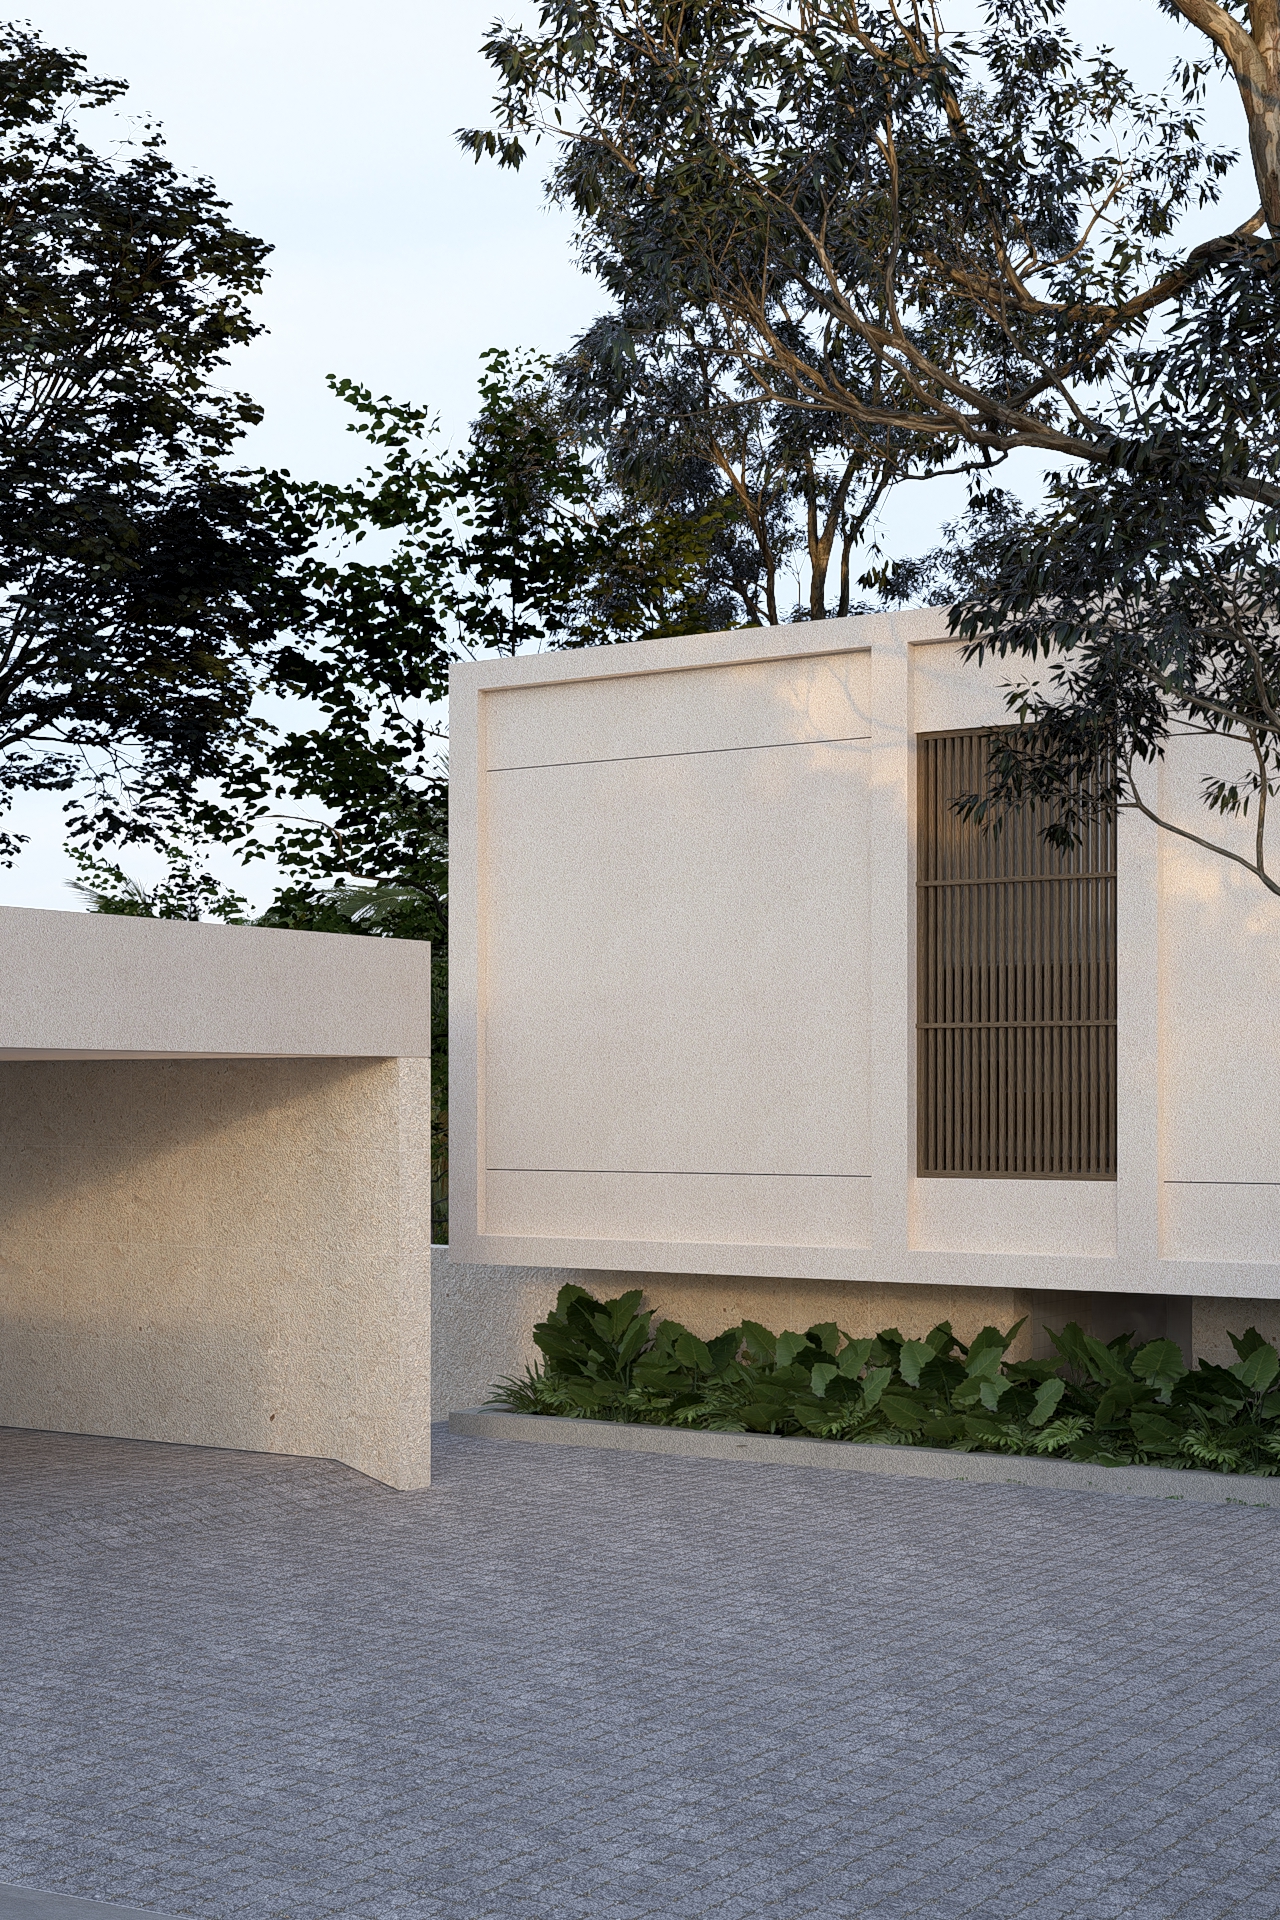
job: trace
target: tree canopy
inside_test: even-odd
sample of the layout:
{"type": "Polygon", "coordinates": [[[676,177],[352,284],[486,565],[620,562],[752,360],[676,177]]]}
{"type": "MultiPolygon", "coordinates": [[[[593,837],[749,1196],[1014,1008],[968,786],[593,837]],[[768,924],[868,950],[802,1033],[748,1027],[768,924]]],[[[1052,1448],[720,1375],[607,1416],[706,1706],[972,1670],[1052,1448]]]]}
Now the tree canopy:
{"type": "Polygon", "coordinates": [[[1087,53],[1067,31],[1065,0],[985,0],[973,31],[949,33],[932,9],[802,0],[773,12],[742,0],[686,8],[671,0],[546,0],[534,31],[495,30],[485,49],[500,79],[494,124],[459,136],[472,151],[518,167],[530,142],[551,142],[550,193],[577,214],[580,253],[611,290],[614,358],[641,360],[652,328],[693,312],[724,341],[742,384],[760,403],[832,425],[862,449],[863,471],[969,471],[973,501],[942,552],[864,576],[891,597],[941,597],[972,653],[1035,663],[1008,687],[1012,726],[995,745],[988,788],[959,804],[996,828],[1007,808],[1047,801],[1049,833],[1070,839],[1086,806],[1132,806],[1278,885],[1265,856],[1267,808],[1280,780],[1280,694],[1275,561],[1280,419],[1280,8],[1275,1],[1160,0],[1200,36],[1163,90],[1145,95],[1107,52],[1087,53]],[[1215,64],[1239,88],[1256,198],[1196,245],[1182,237],[1220,198],[1233,156],[1206,143],[1201,114],[1215,64]],[[1220,753],[1203,793],[1221,831],[1165,817],[1149,776],[1174,735],[1209,735],[1220,753]],[[993,469],[1024,451],[1058,457],[1039,510],[990,485],[993,469]],[[1221,821],[1252,810],[1252,845],[1221,821]],[[1100,756],[1112,772],[1102,783],[1079,778],[1100,756]]]}
{"type": "MultiPolygon", "coordinates": [[[[0,504],[0,807],[20,788],[61,790],[69,796],[73,832],[90,841],[163,838],[197,817],[213,832],[222,821],[212,785],[251,755],[258,728],[251,709],[260,661],[294,610],[290,566],[306,535],[225,458],[259,411],[249,399],[214,383],[228,352],[260,331],[250,311],[269,249],[232,225],[211,183],[177,173],[153,130],[126,147],[106,145],[119,129],[92,125],[124,92],[121,83],[90,78],[79,56],[52,49],[26,26],[0,27],[0,504]]],[[[0,858],[12,859],[22,840],[2,833],[0,858]]]]}
{"type": "MultiPolygon", "coordinates": [[[[1173,94],[1144,95],[1105,53],[1088,56],[1064,27],[1065,0],[987,0],[978,31],[946,34],[933,10],[806,0],[774,12],[742,0],[686,8],[675,0],[545,0],[536,32],[496,32],[484,48],[500,79],[494,127],[464,132],[463,144],[513,167],[523,163],[528,138],[555,143],[549,191],[578,215],[580,254],[620,300],[713,312],[759,394],[799,409],[837,415],[868,437],[894,432],[982,465],[1024,446],[1106,467],[1130,455],[1134,434],[1109,414],[1110,383],[1129,344],[1142,339],[1152,316],[1249,247],[1261,213],[1186,253],[1175,239],[1180,217],[1215,200],[1231,157],[1206,146],[1199,127],[1206,62],[1184,63],[1173,94]]],[[[1242,469],[1231,484],[1252,493],[1254,479],[1242,469]]]]}

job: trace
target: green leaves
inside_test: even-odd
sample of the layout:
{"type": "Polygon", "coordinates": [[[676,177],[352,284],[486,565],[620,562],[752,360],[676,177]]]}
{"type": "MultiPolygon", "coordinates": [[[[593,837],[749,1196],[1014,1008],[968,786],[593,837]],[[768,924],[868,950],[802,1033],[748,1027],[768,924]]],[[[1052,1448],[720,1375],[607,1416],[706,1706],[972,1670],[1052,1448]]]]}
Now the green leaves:
{"type": "MultiPolygon", "coordinates": [[[[641,1293],[637,1289],[602,1304],[577,1285],[566,1285],[560,1289],[555,1310],[534,1328],[534,1339],[556,1377],[568,1380],[583,1377],[602,1382],[615,1381],[629,1386],[633,1366],[648,1342],[652,1312],[640,1311],[641,1293]]],[[[687,1341],[693,1339],[673,1323],[666,1323],[687,1341]]]]}
{"type": "Polygon", "coordinates": [[[1140,1349],[1133,1359],[1133,1373],[1158,1391],[1161,1401],[1168,1405],[1174,1388],[1187,1372],[1180,1349],[1173,1341],[1161,1340],[1149,1343],[1140,1349]]]}
{"type": "Polygon", "coordinates": [[[997,1410],[1003,1397],[1014,1383],[1003,1375],[1003,1356],[1008,1343],[1016,1332],[1016,1328],[1007,1336],[1002,1336],[996,1329],[988,1327],[983,1329],[970,1347],[965,1377],[952,1396],[956,1406],[971,1407],[978,1403],[992,1411],[997,1410]]]}
{"type": "Polygon", "coordinates": [[[1066,1383],[1060,1378],[1053,1378],[1043,1382],[1037,1389],[1028,1422],[1034,1427],[1042,1427],[1056,1410],[1066,1390],[1066,1383]]]}
{"type": "Polygon", "coordinates": [[[1172,1341],[1102,1343],[1072,1324],[1055,1337],[1063,1364],[1006,1358],[1018,1329],[983,1328],[966,1350],[945,1322],[924,1340],[906,1339],[896,1327],[854,1341],[831,1323],[775,1335],[758,1323],[744,1322],[706,1342],[674,1320],[656,1322],[635,1290],[604,1303],[573,1284],[561,1289],[555,1310],[533,1332],[546,1369],[495,1389],[496,1400],[519,1410],[700,1428],[1069,1457],[1106,1464],[1150,1460],[1173,1466],[1272,1474],[1280,1469],[1280,1355],[1252,1329],[1234,1343],[1240,1358],[1230,1370],[1204,1362],[1189,1371],[1172,1341]]]}
{"type": "Polygon", "coordinates": [[[934,1361],[937,1356],[934,1348],[927,1342],[907,1341],[903,1344],[899,1365],[902,1378],[910,1387],[919,1385],[922,1369],[934,1361]]]}
{"type": "MultiPolygon", "coordinates": [[[[0,814],[21,789],[68,794],[73,839],[89,847],[213,838],[228,819],[227,793],[251,776],[267,727],[256,704],[278,634],[306,616],[295,574],[311,530],[289,503],[233,463],[240,440],[262,411],[225,382],[226,357],[263,330],[255,314],[269,247],[232,225],[212,183],[177,172],[154,131],[132,140],[112,109],[125,87],[88,76],[82,57],[49,46],[26,24],[0,23],[0,200],[6,210],[0,240],[0,413],[5,425],[0,498],[0,814]]],[[[0,862],[8,863],[21,842],[0,832],[0,862]]]]}
{"type": "Polygon", "coordinates": [[[1234,1375],[1252,1392],[1263,1393],[1270,1387],[1280,1373],[1280,1356],[1273,1347],[1263,1344],[1256,1345],[1229,1370],[1234,1375]]]}
{"type": "Polygon", "coordinates": [[[870,1370],[867,1374],[864,1383],[863,1405],[869,1410],[876,1407],[893,1378],[893,1369],[888,1367],[879,1367],[870,1370]]]}
{"type": "Polygon", "coordinates": [[[809,1344],[807,1335],[785,1332],[778,1337],[776,1348],[776,1364],[780,1367],[785,1367],[791,1364],[799,1353],[803,1352],[809,1344]]]}
{"type": "Polygon", "coordinates": [[[866,1367],[870,1353],[876,1342],[870,1338],[859,1340],[849,1340],[841,1352],[837,1363],[840,1374],[850,1380],[856,1380],[866,1367]]]}

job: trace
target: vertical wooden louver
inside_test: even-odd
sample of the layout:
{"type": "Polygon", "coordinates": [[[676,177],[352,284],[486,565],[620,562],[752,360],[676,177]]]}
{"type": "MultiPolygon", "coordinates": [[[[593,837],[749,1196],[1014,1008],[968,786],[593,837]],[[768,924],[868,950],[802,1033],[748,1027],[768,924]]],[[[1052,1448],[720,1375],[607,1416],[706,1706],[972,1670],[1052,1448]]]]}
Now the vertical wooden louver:
{"type": "Polygon", "coordinates": [[[1066,854],[1044,844],[1039,810],[1008,816],[999,835],[965,823],[951,810],[953,798],[986,786],[989,731],[919,736],[918,953],[918,1174],[925,1176],[1115,1179],[1116,1165],[1116,843],[1114,816],[1089,825],[1081,845],[1066,854]]]}

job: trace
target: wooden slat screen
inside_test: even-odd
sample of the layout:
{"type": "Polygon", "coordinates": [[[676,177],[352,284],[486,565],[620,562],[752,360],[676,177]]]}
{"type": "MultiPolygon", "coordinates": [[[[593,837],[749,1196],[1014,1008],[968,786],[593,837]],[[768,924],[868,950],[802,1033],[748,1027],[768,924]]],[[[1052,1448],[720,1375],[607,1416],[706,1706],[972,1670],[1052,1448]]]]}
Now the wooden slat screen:
{"type": "Polygon", "coordinates": [[[1113,816],[1088,827],[1081,845],[1066,854],[1045,845],[1037,809],[1008,817],[996,836],[957,818],[950,801],[985,787],[990,732],[978,731],[919,736],[917,1169],[921,1176],[1114,1179],[1116,1170],[1116,836],[1113,816]]]}

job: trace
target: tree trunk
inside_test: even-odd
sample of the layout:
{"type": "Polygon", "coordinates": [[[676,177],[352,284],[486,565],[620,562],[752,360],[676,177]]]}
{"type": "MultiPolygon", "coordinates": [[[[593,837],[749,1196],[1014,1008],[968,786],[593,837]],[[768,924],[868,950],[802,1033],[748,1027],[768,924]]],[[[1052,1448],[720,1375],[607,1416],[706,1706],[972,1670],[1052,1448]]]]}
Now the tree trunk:
{"type": "Polygon", "coordinates": [[[1248,127],[1250,151],[1264,217],[1273,238],[1280,240],[1280,0],[1249,0],[1249,29],[1213,0],[1173,0],[1180,14],[1209,38],[1227,60],[1239,88],[1248,127]]]}
{"type": "Polygon", "coordinates": [[[826,618],[825,587],[832,550],[857,462],[855,457],[848,461],[833,496],[823,525],[819,528],[817,485],[812,458],[807,456],[802,484],[806,506],[806,527],[810,566],[810,585],[809,602],[811,620],[826,618]]]}
{"type": "Polygon", "coordinates": [[[776,594],[776,563],[771,551],[762,545],[762,558],[765,568],[766,603],[767,623],[770,627],[778,625],[776,594]]]}
{"type": "Polygon", "coordinates": [[[849,614],[850,602],[850,566],[851,552],[856,536],[856,530],[850,527],[842,541],[840,576],[840,598],[838,611],[839,617],[845,617],[849,614]]]}
{"type": "Polygon", "coordinates": [[[831,546],[829,525],[825,541],[819,533],[818,524],[817,491],[812,461],[807,460],[803,486],[806,508],[806,527],[810,566],[809,610],[811,620],[825,619],[825,582],[831,546]]]}
{"type": "Polygon", "coordinates": [[[1260,190],[1264,216],[1273,239],[1280,240],[1280,73],[1273,80],[1265,107],[1251,111],[1249,95],[1242,84],[1241,91],[1249,124],[1250,150],[1260,190]]]}

